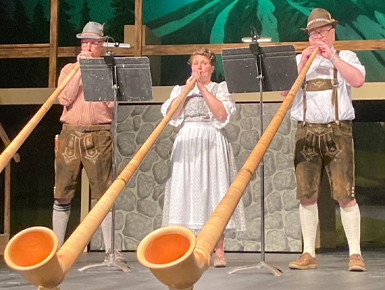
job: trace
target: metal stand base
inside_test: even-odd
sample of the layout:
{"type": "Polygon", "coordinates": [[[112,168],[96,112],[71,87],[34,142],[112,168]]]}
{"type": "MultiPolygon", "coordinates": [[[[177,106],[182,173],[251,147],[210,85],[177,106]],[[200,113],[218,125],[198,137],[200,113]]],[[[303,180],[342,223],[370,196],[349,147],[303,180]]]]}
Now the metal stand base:
{"type": "Polygon", "coordinates": [[[253,269],[265,269],[275,276],[280,276],[282,275],[282,271],[279,269],[275,267],[273,267],[264,262],[260,262],[260,263],[256,265],[252,265],[244,266],[237,267],[230,271],[228,271],[228,274],[232,274],[237,272],[239,271],[253,269]]]}
{"type": "Polygon", "coordinates": [[[131,268],[125,263],[117,261],[115,261],[115,256],[114,254],[110,254],[109,257],[109,261],[107,262],[102,262],[102,263],[85,266],[79,269],[78,270],[78,271],[82,271],[94,268],[103,267],[114,267],[119,269],[122,271],[127,273],[131,272],[131,268]]]}

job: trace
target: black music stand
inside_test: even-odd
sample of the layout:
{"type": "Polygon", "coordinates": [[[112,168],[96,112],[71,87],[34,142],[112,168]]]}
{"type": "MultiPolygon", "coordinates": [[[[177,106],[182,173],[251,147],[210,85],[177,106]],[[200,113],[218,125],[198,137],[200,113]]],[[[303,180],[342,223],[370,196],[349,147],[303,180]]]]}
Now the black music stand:
{"type": "MultiPolygon", "coordinates": [[[[289,90],[295,81],[298,74],[294,46],[290,45],[276,46],[267,46],[259,47],[258,41],[254,41],[249,48],[223,49],[222,53],[224,68],[228,89],[230,93],[260,92],[260,125],[261,137],[263,133],[263,91],[280,91],[289,90]]],[[[263,157],[260,164],[261,206],[261,261],[258,265],[244,266],[238,267],[228,272],[230,274],[243,270],[256,268],[261,269],[261,268],[269,270],[274,276],[282,276],[282,271],[275,267],[268,265],[265,261],[265,218],[264,195],[264,164],[263,157]]]]}
{"type": "MultiPolygon", "coordinates": [[[[112,130],[113,140],[113,156],[112,177],[114,181],[117,176],[117,128],[118,106],[119,102],[140,101],[152,101],[152,87],[150,69],[150,63],[148,57],[133,57],[129,58],[123,57],[115,57],[110,51],[102,58],[80,59],[80,65],[85,101],[109,101],[115,103],[113,114],[112,130]]],[[[124,272],[130,272],[130,267],[124,263],[115,261],[115,204],[112,208],[111,247],[111,251],[108,262],[85,266],[78,270],[81,271],[95,267],[112,266],[119,268],[124,272]]]]}

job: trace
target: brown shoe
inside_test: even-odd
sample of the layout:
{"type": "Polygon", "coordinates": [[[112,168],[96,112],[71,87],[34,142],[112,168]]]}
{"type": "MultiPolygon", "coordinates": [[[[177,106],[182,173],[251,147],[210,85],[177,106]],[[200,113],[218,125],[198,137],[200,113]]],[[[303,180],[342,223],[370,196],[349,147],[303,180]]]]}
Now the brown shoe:
{"type": "Polygon", "coordinates": [[[359,254],[352,254],[349,258],[349,271],[353,271],[362,272],[366,271],[366,267],[363,259],[361,255],[359,254]]]}
{"type": "Polygon", "coordinates": [[[227,264],[225,256],[223,256],[219,257],[215,256],[214,261],[214,267],[217,268],[221,268],[226,267],[227,264]]]}
{"type": "Polygon", "coordinates": [[[313,257],[308,253],[304,253],[295,261],[289,263],[289,268],[292,269],[299,270],[316,269],[317,267],[317,261],[315,257],[313,257]]]}

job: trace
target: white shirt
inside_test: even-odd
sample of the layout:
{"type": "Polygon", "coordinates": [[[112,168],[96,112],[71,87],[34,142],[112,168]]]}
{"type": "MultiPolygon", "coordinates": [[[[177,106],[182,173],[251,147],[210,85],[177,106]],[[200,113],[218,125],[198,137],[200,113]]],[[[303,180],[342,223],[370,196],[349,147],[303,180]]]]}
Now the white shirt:
{"type": "MultiPolygon", "coordinates": [[[[306,122],[313,123],[328,123],[336,120],[335,109],[331,102],[332,96],[332,90],[316,91],[306,91],[306,102],[307,106],[306,113],[306,122]]],[[[337,72],[338,88],[338,108],[339,120],[353,120],[355,117],[354,109],[352,105],[351,90],[351,85],[337,72]]],[[[311,65],[307,73],[306,78],[307,81],[314,79],[333,79],[333,69],[334,67],[331,61],[318,55],[317,55],[311,65]]],[[[303,121],[303,92],[301,87],[298,91],[293,101],[291,109],[291,118],[296,121],[303,121]]],[[[365,77],[366,73],[365,66],[363,66],[354,52],[347,50],[341,50],[339,53],[339,57],[344,61],[360,70],[365,77]]],[[[297,65],[299,63],[302,57],[302,53],[296,56],[297,65]]]]}

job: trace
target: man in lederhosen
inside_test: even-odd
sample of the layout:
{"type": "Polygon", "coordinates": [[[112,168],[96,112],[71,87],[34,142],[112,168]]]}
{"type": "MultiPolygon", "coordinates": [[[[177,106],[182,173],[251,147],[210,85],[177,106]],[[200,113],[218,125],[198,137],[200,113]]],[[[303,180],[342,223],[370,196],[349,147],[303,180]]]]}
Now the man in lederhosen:
{"type": "Polygon", "coordinates": [[[317,268],[317,261],[315,257],[315,243],[318,220],[318,210],[317,201],[320,189],[322,172],[324,168],[328,176],[333,198],[339,203],[342,222],[349,246],[349,271],[366,271],[366,266],[361,255],[360,242],[360,212],[355,197],[355,183],[354,150],[352,132],[352,121],[355,117],[351,96],[351,87],[360,87],[364,84],[366,71],[354,52],[346,50],[337,51],[333,46],[335,39],[335,29],[338,22],[332,18],[329,12],[320,8],[314,8],[308,18],[307,27],[302,30],[308,33],[310,46],[305,49],[297,58],[298,71],[301,71],[314,49],[318,47],[319,51],[307,72],[303,87],[298,91],[292,104],[291,113],[291,118],[299,123],[297,128],[294,160],[297,184],[297,197],[300,201],[299,211],[304,245],[303,252],[299,259],[288,264],[291,269],[312,269],[317,268]]]}
{"type": "MultiPolygon", "coordinates": [[[[71,208],[71,202],[74,196],[81,169],[83,166],[90,181],[91,193],[91,199],[99,200],[108,188],[112,181],[112,165],[113,143],[110,129],[113,116],[114,102],[90,102],[85,100],[81,73],[79,69],[65,87],[58,97],[59,103],[64,106],[60,120],[63,124],[55,150],[55,184],[53,214],[53,229],[59,239],[59,248],[63,244],[71,208]]],[[[77,57],[77,61],[86,58],[100,58],[105,38],[103,34],[103,25],[96,22],[90,21],[84,27],[82,32],[75,36],[81,40],[81,50],[77,57]]],[[[109,212],[101,225],[106,254],[104,262],[108,262],[111,248],[111,229],[112,225],[111,212],[109,212]]],[[[60,84],[72,70],[76,63],[68,63],[61,71],[58,83],[60,84]]],[[[120,252],[115,251],[115,261],[126,262],[120,252]]]]}

